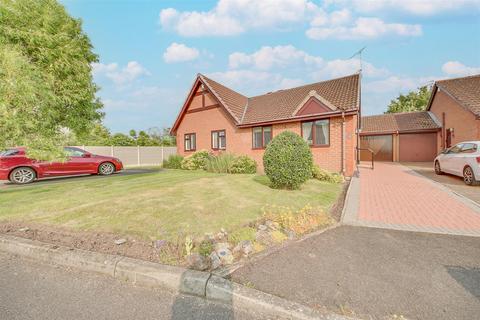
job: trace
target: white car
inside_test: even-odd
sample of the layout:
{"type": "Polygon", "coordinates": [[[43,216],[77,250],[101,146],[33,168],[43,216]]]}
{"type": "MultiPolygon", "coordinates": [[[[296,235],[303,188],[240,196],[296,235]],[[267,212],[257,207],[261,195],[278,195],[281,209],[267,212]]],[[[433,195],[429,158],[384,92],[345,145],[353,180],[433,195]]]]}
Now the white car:
{"type": "Polygon", "coordinates": [[[465,141],[457,144],[448,149],[445,150],[435,158],[434,162],[435,172],[437,174],[447,173],[458,176],[463,177],[464,181],[467,185],[476,185],[480,184],[480,141],[465,141]]]}

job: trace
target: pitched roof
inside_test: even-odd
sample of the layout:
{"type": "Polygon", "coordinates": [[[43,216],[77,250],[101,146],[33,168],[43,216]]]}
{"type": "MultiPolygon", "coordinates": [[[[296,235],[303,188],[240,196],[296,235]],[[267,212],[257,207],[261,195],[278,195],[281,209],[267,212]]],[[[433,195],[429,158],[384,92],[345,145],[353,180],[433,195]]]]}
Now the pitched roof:
{"type": "Polygon", "coordinates": [[[311,91],[314,91],[332,105],[341,111],[356,110],[359,105],[359,74],[355,74],[349,76],[302,86],[290,89],[275,91],[275,92],[249,98],[249,104],[242,124],[271,121],[291,118],[301,102],[304,101],[311,91]]]}
{"type": "Polygon", "coordinates": [[[361,134],[370,133],[381,133],[404,132],[410,132],[426,130],[435,130],[441,128],[440,124],[433,113],[426,111],[422,111],[418,112],[396,113],[368,116],[362,117],[362,127],[361,134]]]}
{"type": "Polygon", "coordinates": [[[248,98],[241,94],[201,74],[199,76],[207,86],[220,101],[230,112],[238,122],[240,122],[247,102],[248,98]]]}
{"type": "MultiPolygon", "coordinates": [[[[457,101],[465,108],[473,113],[480,118],[480,74],[466,77],[436,81],[434,85],[444,91],[457,101]]],[[[429,111],[432,100],[431,100],[428,109],[429,111]]]]}
{"type": "Polygon", "coordinates": [[[238,125],[247,125],[251,124],[289,119],[294,117],[299,105],[313,91],[331,105],[335,107],[338,111],[348,111],[357,110],[359,106],[359,96],[360,74],[354,74],[345,77],[319,82],[290,89],[280,90],[274,92],[248,98],[245,96],[203,75],[199,75],[203,82],[212,90],[215,95],[235,118],[238,125]]]}

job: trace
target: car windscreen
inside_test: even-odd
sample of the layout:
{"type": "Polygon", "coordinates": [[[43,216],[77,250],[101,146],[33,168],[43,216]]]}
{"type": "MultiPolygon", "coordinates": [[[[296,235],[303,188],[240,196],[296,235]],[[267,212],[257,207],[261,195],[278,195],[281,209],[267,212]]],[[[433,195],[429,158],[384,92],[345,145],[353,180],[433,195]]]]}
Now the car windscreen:
{"type": "Polygon", "coordinates": [[[19,153],[19,151],[15,149],[6,149],[8,150],[4,150],[0,151],[0,156],[11,156],[15,155],[19,153]]]}

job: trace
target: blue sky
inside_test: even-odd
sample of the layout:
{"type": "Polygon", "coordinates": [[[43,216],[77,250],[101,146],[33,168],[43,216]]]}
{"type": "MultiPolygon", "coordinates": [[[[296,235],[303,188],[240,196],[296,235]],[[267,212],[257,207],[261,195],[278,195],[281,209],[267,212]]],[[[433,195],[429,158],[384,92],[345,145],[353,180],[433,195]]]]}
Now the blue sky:
{"type": "Polygon", "coordinates": [[[328,79],[354,73],[360,68],[358,58],[348,59],[359,49],[366,46],[363,57],[362,106],[364,114],[383,113],[392,98],[435,80],[480,73],[480,0],[387,0],[383,1],[339,0],[316,1],[293,0],[148,1],[78,0],[62,0],[71,15],[82,19],[84,30],[89,36],[101,61],[94,65],[94,79],[102,88],[99,94],[105,106],[105,125],[114,132],[126,132],[130,129],[143,130],[152,127],[168,127],[172,125],[197,73],[202,73],[246,95],[253,95],[328,79]]]}

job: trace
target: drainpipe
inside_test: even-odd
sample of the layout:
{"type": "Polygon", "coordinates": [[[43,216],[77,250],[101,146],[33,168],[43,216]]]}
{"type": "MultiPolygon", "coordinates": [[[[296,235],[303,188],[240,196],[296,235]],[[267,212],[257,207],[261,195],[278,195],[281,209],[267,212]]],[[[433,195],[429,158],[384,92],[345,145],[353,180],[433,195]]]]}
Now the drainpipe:
{"type": "Polygon", "coordinates": [[[341,159],[342,163],[341,164],[342,170],[342,174],[345,175],[345,166],[346,168],[345,161],[345,120],[345,112],[342,112],[342,123],[341,146],[341,159]]]}

